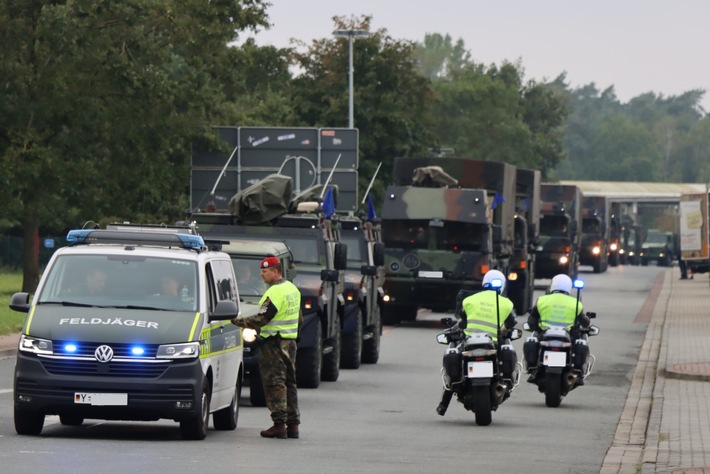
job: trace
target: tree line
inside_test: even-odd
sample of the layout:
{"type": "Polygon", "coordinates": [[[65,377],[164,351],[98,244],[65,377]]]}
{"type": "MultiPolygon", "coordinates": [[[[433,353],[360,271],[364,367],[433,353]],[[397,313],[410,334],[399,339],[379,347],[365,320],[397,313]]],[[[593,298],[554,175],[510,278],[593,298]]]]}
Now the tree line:
{"type": "MultiPolygon", "coordinates": [[[[25,242],[33,242],[40,229],[59,230],[80,226],[89,221],[172,222],[184,217],[188,206],[190,155],[193,147],[220,147],[209,125],[304,127],[348,127],[348,39],[328,37],[283,48],[260,46],[246,36],[268,26],[268,3],[262,0],[127,0],[120,2],[109,0],[7,0],[0,3],[0,75],[3,84],[0,110],[0,234],[21,227],[25,242]]],[[[360,130],[360,182],[363,191],[380,163],[382,167],[372,191],[378,202],[390,180],[394,156],[426,156],[448,150],[453,156],[509,162],[521,167],[541,170],[545,179],[653,180],[706,182],[709,177],[710,124],[699,104],[705,91],[693,90],[675,98],[648,93],[622,104],[611,88],[601,91],[593,84],[571,89],[563,74],[552,80],[526,80],[522,62],[476,63],[462,41],[443,34],[427,34],[421,42],[396,39],[382,28],[354,41],[355,126],[360,130]]],[[[24,290],[31,291],[38,281],[39,267],[34,251],[24,251],[24,290]]],[[[333,17],[334,28],[370,28],[372,17],[333,17]]]]}

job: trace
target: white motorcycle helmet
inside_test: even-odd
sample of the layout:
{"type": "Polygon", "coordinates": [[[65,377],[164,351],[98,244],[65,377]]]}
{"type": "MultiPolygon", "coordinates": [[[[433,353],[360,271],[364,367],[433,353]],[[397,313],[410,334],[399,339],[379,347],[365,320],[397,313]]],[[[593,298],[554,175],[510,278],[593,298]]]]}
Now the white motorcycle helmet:
{"type": "Polygon", "coordinates": [[[549,292],[552,293],[556,292],[560,293],[561,292],[569,295],[572,290],[573,283],[571,279],[568,275],[564,274],[560,274],[553,277],[550,287],[549,292]]]}
{"type": "Polygon", "coordinates": [[[500,293],[503,293],[504,289],[505,289],[506,279],[503,273],[497,270],[489,270],[484,276],[482,286],[487,289],[491,289],[491,283],[498,278],[501,282],[501,286],[499,290],[500,293]]]}

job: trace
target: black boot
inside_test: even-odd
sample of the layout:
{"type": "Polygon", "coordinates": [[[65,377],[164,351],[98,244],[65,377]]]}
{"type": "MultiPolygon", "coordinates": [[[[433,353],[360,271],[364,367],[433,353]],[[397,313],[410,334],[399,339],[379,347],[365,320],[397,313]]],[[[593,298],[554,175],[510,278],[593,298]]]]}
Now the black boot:
{"type": "Polygon", "coordinates": [[[437,415],[444,416],[446,412],[453,395],[453,392],[448,390],[444,390],[442,395],[442,399],[436,409],[437,415]]]}

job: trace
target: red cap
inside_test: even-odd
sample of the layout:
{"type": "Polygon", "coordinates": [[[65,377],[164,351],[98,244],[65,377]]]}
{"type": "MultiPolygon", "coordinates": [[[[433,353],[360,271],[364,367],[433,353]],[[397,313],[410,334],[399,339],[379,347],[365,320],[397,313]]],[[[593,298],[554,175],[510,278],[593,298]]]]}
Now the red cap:
{"type": "Polygon", "coordinates": [[[280,260],[276,257],[270,256],[272,257],[267,257],[263,259],[260,265],[260,268],[265,268],[272,267],[276,265],[280,264],[280,260]]]}

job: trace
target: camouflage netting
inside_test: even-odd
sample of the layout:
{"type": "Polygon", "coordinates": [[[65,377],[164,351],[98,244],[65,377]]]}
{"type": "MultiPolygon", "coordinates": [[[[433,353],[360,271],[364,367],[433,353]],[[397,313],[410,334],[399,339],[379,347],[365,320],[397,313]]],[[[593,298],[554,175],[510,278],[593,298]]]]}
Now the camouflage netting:
{"type": "Polygon", "coordinates": [[[458,181],[446,172],[439,166],[429,166],[417,168],[413,171],[412,182],[413,186],[426,187],[454,187],[458,186],[458,181]]]}
{"type": "MultiPolygon", "coordinates": [[[[321,193],[323,192],[323,184],[318,184],[304,190],[292,199],[289,208],[291,213],[295,211],[299,203],[304,202],[317,202],[322,203],[321,193]]],[[[338,196],[338,186],[332,185],[334,202],[337,210],[338,196]]]]}
{"type": "Polygon", "coordinates": [[[273,174],[235,194],[229,201],[229,209],[231,214],[235,216],[243,223],[249,225],[256,225],[265,224],[288,212],[292,191],[292,181],[290,177],[283,175],[273,174]]]}

